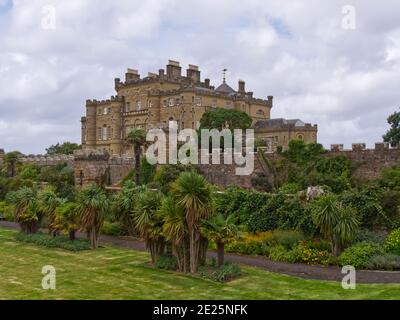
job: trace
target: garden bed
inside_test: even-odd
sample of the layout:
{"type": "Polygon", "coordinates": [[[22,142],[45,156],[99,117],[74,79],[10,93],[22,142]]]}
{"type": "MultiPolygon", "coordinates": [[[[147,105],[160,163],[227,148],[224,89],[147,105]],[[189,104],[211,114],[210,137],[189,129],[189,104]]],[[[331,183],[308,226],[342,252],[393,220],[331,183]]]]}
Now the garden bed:
{"type": "Polygon", "coordinates": [[[30,234],[20,233],[15,234],[15,239],[20,242],[29,243],[41,246],[52,248],[59,248],[74,252],[78,251],[89,250],[91,249],[90,242],[86,240],[78,239],[72,241],[68,238],[64,236],[60,236],[54,237],[50,235],[42,233],[30,234]]]}

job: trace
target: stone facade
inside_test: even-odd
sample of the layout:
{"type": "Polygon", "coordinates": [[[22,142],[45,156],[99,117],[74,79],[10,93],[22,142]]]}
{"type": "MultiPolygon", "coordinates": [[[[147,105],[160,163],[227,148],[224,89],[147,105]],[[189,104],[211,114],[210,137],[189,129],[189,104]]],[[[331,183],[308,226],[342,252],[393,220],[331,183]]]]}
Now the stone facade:
{"type": "MultiPolygon", "coordinates": [[[[170,60],[165,70],[161,68],[158,73],[150,73],[142,79],[137,70],[127,69],[124,83],[117,77],[114,82],[116,95],[107,100],[100,101],[94,100],[86,100],[86,116],[81,118],[81,131],[83,148],[89,150],[104,151],[114,155],[132,154],[132,147],[124,141],[128,133],[133,128],[142,128],[146,130],[153,128],[167,128],[170,120],[177,121],[179,128],[189,128],[196,129],[203,114],[218,107],[238,110],[246,112],[253,120],[253,124],[271,118],[271,110],[273,106],[273,99],[271,95],[266,100],[253,98],[253,92],[246,91],[245,82],[239,79],[237,90],[232,89],[226,82],[224,77],[223,83],[218,87],[211,86],[209,79],[201,80],[201,72],[197,66],[190,65],[186,71],[186,75],[182,75],[182,69],[179,62],[170,60]]],[[[317,128],[311,126],[278,139],[278,143],[287,146],[289,139],[302,137],[306,142],[316,142],[316,134],[317,128]]],[[[272,127],[268,130],[262,130],[256,135],[265,140],[274,139],[281,136],[281,127],[277,131],[272,127]]]]}

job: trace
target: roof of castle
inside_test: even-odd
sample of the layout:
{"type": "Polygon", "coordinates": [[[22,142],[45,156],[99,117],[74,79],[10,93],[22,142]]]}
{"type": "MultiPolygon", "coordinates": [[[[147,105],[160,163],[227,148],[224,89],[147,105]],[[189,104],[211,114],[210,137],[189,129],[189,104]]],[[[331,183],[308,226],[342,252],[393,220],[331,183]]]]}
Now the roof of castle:
{"type": "Polygon", "coordinates": [[[267,128],[283,128],[287,126],[303,127],[306,125],[302,120],[298,119],[291,119],[278,118],[274,119],[262,120],[257,121],[254,125],[254,128],[258,129],[267,128]]]}
{"type": "Polygon", "coordinates": [[[231,94],[232,93],[236,93],[236,91],[234,89],[224,82],[220,86],[216,88],[216,91],[223,93],[231,94]]]}

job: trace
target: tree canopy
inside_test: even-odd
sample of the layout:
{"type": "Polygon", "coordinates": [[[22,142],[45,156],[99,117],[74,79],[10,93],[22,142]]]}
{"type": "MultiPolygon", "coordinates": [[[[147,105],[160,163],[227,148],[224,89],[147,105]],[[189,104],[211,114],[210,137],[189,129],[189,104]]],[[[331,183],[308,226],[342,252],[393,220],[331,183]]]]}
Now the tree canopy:
{"type": "Polygon", "coordinates": [[[53,145],[46,149],[47,154],[50,155],[68,155],[73,154],[74,151],[80,149],[81,147],[79,144],[75,143],[67,142],[61,143],[63,144],[58,143],[55,145],[53,145]]]}
{"type": "Polygon", "coordinates": [[[216,129],[221,130],[227,127],[231,129],[247,129],[251,127],[252,121],[250,116],[244,112],[232,109],[217,108],[217,109],[204,113],[200,121],[200,129],[216,129]]]}
{"type": "Polygon", "coordinates": [[[383,138],[385,142],[389,142],[392,146],[395,146],[400,145],[400,110],[399,112],[395,112],[391,115],[389,116],[387,120],[391,127],[383,137],[383,138]]]}

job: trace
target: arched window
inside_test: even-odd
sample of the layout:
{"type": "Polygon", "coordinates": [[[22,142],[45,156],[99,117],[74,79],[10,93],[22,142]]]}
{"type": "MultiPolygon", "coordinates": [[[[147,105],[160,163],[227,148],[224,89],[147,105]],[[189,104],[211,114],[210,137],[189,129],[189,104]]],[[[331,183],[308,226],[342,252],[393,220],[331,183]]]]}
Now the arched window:
{"type": "Polygon", "coordinates": [[[304,138],[303,134],[298,134],[297,137],[298,140],[304,140],[304,138]]]}

